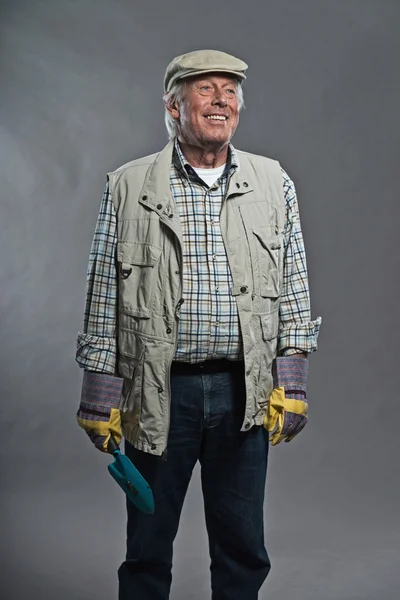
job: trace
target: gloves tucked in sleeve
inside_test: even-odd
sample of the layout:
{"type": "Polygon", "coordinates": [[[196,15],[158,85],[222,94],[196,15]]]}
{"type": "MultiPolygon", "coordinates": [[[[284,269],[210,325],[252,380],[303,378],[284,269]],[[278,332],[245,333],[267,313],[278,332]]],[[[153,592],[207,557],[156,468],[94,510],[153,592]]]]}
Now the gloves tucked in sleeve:
{"type": "Polygon", "coordinates": [[[94,372],[84,371],[81,400],[77,415],[78,425],[84,429],[97,449],[103,452],[107,452],[107,446],[111,433],[119,445],[122,439],[121,424],[119,405],[123,383],[123,379],[115,376],[94,372]]]}
{"type": "Polygon", "coordinates": [[[270,433],[270,440],[272,446],[284,441],[289,442],[303,429],[307,422],[308,403],[306,397],[306,389],[308,370],[308,359],[294,355],[285,357],[277,357],[274,362],[273,369],[274,388],[269,399],[268,410],[264,419],[264,426],[270,433]]]}

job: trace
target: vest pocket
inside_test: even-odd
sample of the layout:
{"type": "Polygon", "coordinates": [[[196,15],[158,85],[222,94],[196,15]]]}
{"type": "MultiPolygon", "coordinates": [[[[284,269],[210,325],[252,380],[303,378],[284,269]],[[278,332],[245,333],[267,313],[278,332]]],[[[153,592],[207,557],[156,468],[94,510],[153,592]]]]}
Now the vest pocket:
{"type": "Polygon", "coordinates": [[[150,309],[153,296],[156,277],[157,266],[161,255],[162,249],[148,243],[132,242],[118,242],[117,251],[117,255],[119,271],[119,296],[120,308],[125,314],[145,318],[150,318],[150,309]]]}
{"type": "Polygon", "coordinates": [[[275,312],[267,315],[261,315],[260,317],[261,323],[262,337],[264,341],[270,341],[274,339],[278,336],[279,326],[279,313],[275,312]]]}
{"type": "Polygon", "coordinates": [[[258,270],[260,295],[263,297],[276,298],[280,296],[281,292],[281,285],[283,262],[283,243],[282,236],[277,235],[271,236],[271,227],[253,229],[253,233],[256,240],[258,270]]]}

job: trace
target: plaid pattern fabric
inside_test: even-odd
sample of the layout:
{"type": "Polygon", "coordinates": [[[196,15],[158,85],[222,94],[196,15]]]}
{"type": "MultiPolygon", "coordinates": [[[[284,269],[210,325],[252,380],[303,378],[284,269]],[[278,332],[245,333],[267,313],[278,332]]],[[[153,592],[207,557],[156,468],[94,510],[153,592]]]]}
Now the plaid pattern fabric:
{"type": "MultiPolygon", "coordinates": [[[[230,145],[230,162],[218,183],[210,188],[196,176],[195,172],[186,168],[178,145],[171,168],[171,184],[183,223],[185,252],[183,303],[180,314],[181,318],[176,359],[194,362],[208,358],[225,357],[238,360],[241,354],[235,299],[226,293],[230,284],[230,273],[227,266],[225,250],[221,245],[218,217],[220,203],[229,178],[238,163],[234,148],[230,145]],[[206,283],[199,280],[200,271],[194,269],[198,264],[206,283]],[[188,306],[193,308],[189,313],[188,306]]],[[[90,253],[87,274],[87,292],[83,331],[78,334],[76,360],[81,367],[93,371],[115,374],[116,362],[117,278],[115,255],[117,239],[117,226],[115,212],[107,183],[104,192],[90,253]]],[[[312,352],[317,349],[317,339],[322,318],[311,321],[310,303],[306,259],[295,187],[286,172],[282,169],[284,194],[286,205],[286,223],[284,235],[285,257],[283,284],[280,309],[280,331],[278,343],[279,353],[285,355],[300,352],[312,352]]]]}
{"type": "Polygon", "coordinates": [[[321,316],[311,322],[311,310],[306,255],[301,226],[297,196],[294,183],[282,168],[284,194],[286,205],[286,221],[284,233],[284,242],[285,254],[283,280],[280,307],[280,333],[278,341],[278,350],[280,354],[287,356],[299,352],[314,352],[317,348],[317,340],[321,323],[321,316]]]}
{"type": "Polygon", "coordinates": [[[116,329],[117,309],[117,273],[115,262],[117,239],[117,226],[116,215],[107,183],[102,199],[90,252],[87,273],[87,289],[83,328],[83,332],[78,334],[77,343],[76,360],[81,367],[93,371],[104,373],[114,374],[116,362],[116,343],[117,333],[116,329]]]}
{"type": "Polygon", "coordinates": [[[202,362],[206,360],[226,358],[236,361],[242,357],[239,323],[235,298],[231,294],[232,280],[219,223],[219,215],[229,179],[238,166],[234,148],[230,148],[229,159],[223,174],[210,188],[202,181],[185,159],[178,143],[176,143],[170,180],[171,188],[179,213],[183,235],[183,293],[184,303],[181,308],[178,335],[178,344],[174,360],[189,362],[202,362]]]}

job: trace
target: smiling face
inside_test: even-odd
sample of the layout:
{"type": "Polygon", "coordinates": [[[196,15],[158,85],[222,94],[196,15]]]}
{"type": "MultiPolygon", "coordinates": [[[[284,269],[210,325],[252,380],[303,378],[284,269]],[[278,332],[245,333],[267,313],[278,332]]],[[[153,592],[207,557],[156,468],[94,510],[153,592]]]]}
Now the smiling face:
{"type": "Polygon", "coordinates": [[[239,120],[239,102],[237,88],[237,81],[229,75],[211,73],[190,78],[185,81],[182,100],[179,106],[168,109],[171,115],[179,121],[179,139],[188,144],[206,149],[213,147],[221,148],[228,144],[235,133],[239,120]]]}

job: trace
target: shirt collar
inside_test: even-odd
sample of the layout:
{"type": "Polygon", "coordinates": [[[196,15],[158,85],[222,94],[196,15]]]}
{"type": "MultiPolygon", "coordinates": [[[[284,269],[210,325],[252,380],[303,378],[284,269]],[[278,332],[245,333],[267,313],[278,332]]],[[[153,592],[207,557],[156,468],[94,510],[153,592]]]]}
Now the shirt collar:
{"type": "MultiPolygon", "coordinates": [[[[181,149],[177,138],[175,138],[174,148],[173,155],[173,164],[181,176],[187,179],[189,179],[187,167],[190,166],[185,157],[181,149]]],[[[237,170],[239,166],[238,158],[233,145],[229,143],[227,164],[224,173],[224,175],[228,173],[230,177],[233,172],[237,170]]]]}

